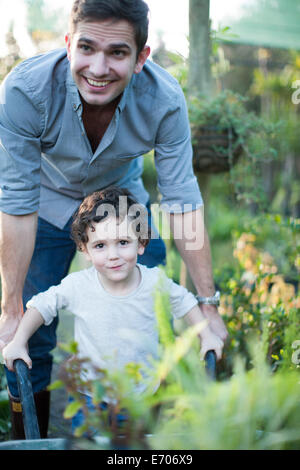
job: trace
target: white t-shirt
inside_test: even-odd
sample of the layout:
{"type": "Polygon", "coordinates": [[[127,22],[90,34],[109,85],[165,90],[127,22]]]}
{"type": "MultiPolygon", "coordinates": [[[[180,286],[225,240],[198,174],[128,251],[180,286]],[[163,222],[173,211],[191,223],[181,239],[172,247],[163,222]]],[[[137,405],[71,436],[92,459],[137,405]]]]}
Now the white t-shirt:
{"type": "MultiPolygon", "coordinates": [[[[171,312],[174,318],[181,318],[191,310],[197,303],[195,296],[166,276],[162,270],[156,267],[151,268],[138,264],[141,275],[141,280],[138,288],[126,296],[115,296],[104,290],[94,267],[70,274],[64,278],[58,286],[52,286],[46,291],[35,296],[27,303],[27,307],[33,306],[40,312],[44,319],[46,325],[51,324],[59,309],[66,309],[75,315],[74,331],[80,357],[88,357],[96,367],[122,369],[125,364],[133,362],[150,366],[149,358],[158,358],[158,348],[159,342],[156,316],[154,308],[154,295],[157,288],[168,292],[170,300],[171,312]]],[[[84,380],[96,378],[92,366],[81,376],[84,380]]]]}

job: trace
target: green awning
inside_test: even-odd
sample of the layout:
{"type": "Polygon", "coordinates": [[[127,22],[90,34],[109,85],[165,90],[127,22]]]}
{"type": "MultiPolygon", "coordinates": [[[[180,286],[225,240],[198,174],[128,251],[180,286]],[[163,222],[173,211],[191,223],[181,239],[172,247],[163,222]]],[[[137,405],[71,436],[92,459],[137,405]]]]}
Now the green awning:
{"type": "Polygon", "coordinates": [[[244,12],[242,16],[239,20],[234,22],[229,20],[223,26],[230,26],[230,33],[235,37],[228,37],[227,40],[234,43],[266,47],[300,50],[300,0],[257,0],[254,4],[244,7],[244,12]]]}

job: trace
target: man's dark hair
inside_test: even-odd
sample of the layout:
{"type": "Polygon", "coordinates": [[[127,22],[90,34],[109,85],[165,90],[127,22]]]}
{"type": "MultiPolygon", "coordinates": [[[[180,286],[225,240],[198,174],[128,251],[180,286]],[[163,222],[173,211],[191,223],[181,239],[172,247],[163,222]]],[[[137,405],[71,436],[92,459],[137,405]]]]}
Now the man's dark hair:
{"type": "Polygon", "coordinates": [[[141,52],[145,45],[148,37],[148,17],[149,9],[147,4],[142,0],[75,0],[71,11],[70,20],[70,34],[73,35],[79,22],[91,22],[109,20],[115,21],[126,20],[134,27],[135,39],[137,47],[137,55],[141,52]]]}
{"type": "Polygon", "coordinates": [[[78,250],[82,252],[88,240],[87,229],[95,230],[94,224],[98,223],[114,214],[119,220],[128,215],[132,220],[137,219],[135,230],[139,241],[145,248],[151,239],[151,229],[148,225],[147,209],[136,201],[136,200],[128,190],[114,186],[110,186],[103,190],[97,191],[86,197],[79,207],[73,218],[71,230],[71,237],[75,242],[78,250]]]}

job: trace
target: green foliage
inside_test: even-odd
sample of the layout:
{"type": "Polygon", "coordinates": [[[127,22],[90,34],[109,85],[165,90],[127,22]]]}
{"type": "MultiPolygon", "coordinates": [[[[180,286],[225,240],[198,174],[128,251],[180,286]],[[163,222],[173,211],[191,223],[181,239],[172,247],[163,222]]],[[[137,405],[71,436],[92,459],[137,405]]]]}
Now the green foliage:
{"type": "Polygon", "coordinates": [[[293,351],[292,343],[300,338],[300,297],[298,292],[299,272],[299,236],[297,242],[298,223],[292,219],[285,219],[279,216],[270,216],[263,218],[261,217],[248,222],[248,231],[244,228],[244,233],[235,233],[235,242],[234,255],[236,263],[215,271],[217,283],[223,293],[220,310],[223,315],[229,331],[230,342],[225,351],[223,362],[223,373],[227,376],[231,374],[235,355],[240,354],[245,358],[247,367],[251,364],[249,351],[247,345],[249,337],[258,340],[263,334],[267,335],[268,342],[267,357],[269,363],[274,370],[278,368],[294,368],[298,367],[291,361],[293,351]],[[277,250],[281,236],[284,252],[277,250]],[[283,266],[290,269],[283,275],[279,269],[283,266]],[[265,247],[274,248],[274,253],[267,252],[265,247]],[[273,243],[268,243],[273,237],[273,243]],[[290,263],[286,262],[290,256],[290,263]]]}
{"type": "Polygon", "coordinates": [[[6,76],[21,60],[19,47],[15,39],[11,30],[9,30],[6,35],[5,41],[7,46],[8,52],[7,56],[0,58],[0,84],[6,76]]]}
{"type": "MultiPolygon", "coordinates": [[[[88,385],[96,404],[100,402],[104,395],[116,398],[109,408],[110,418],[125,408],[129,419],[121,429],[108,424],[108,413],[97,411],[92,413],[86,412],[86,424],[79,430],[78,435],[88,431],[91,427],[110,439],[109,449],[122,444],[122,448],[137,449],[141,448],[162,449],[233,449],[261,449],[300,449],[300,429],[299,374],[296,370],[282,370],[273,374],[265,361],[266,335],[248,347],[251,355],[251,370],[247,370],[242,359],[236,356],[231,378],[221,382],[213,382],[206,376],[203,365],[199,360],[198,349],[194,340],[198,332],[194,329],[188,329],[175,342],[164,349],[161,359],[156,365],[153,380],[159,379],[161,384],[156,392],[152,393],[150,389],[143,394],[136,394],[132,378],[132,366],[120,373],[102,372],[102,377],[88,385]]],[[[66,411],[65,416],[71,417],[82,404],[78,398],[66,411]]],[[[94,448],[104,448],[102,444],[95,437],[94,448]]]]}
{"type": "Polygon", "coordinates": [[[221,134],[228,131],[231,138],[231,146],[217,149],[220,154],[229,155],[230,180],[238,200],[242,200],[248,203],[255,202],[262,207],[266,207],[263,173],[262,174],[263,165],[277,158],[277,134],[282,126],[281,122],[272,122],[260,117],[253,112],[247,111],[246,106],[247,98],[228,90],[226,90],[209,99],[202,95],[189,97],[188,101],[189,115],[193,139],[197,145],[201,145],[201,141],[197,142],[198,137],[201,133],[202,128],[212,129],[221,134]],[[240,148],[242,155],[236,165],[234,165],[234,154],[240,148]]]}
{"type": "Polygon", "coordinates": [[[60,10],[57,10],[50,12],[47,9],[44,0],[26,0],[28,7],[28,19],[27,17],[28,25],[28,29],[31,34],[37,30],[47,32],[55,32],[59,31],[61,17],[62,15],[60,10]]]}
{"type": "MultiPolygon", "coordinates": [[[[222,290],[221,310],[229,330],[229,345],[225,348],[224,361],[218,367],[218,382],[213,382],[207,377],[203,363],[199,358],[198,332],[202,325],[188,329],[176,337],[169,327],[169,305],[160,283],[155,295],[155,304],[161,342],[160,357],[143,376],[139,364],[130,364],[122,371],[97,370],[98,378],[90,383],[78,378],[87,361],[78,357],[73,343],[68,349],[75,352],[75,357],[68,363],[60,379],[75,401],[65,410],[65,417],[69,418],[82,408],[87,420],[76,434],[81,437],[92,429],[108,439],[104,446],[111,448],[191,449],[254,449],[300,449],[299,356],[300,344],[299,299],[294,288],[284,280],[270,254],[264,251],[262,232],[267,231],[268,220],[263,224],[258,221],[252,223],[253,232],[237,232],[234,253],[236,264],[222,269],[218,275],[218,281],[222,290]],[[107,412],[97,411],[92,413],[87,410],[78,388],[89,390],[96,405],[108,398],[110,402],[107,412]],[[126,410],[129,419],[120,430],[114,418],[122,410],[126,410]],[[140,383],[145,383],[146,387],[144,393],[137,393],[136,385],[140,383]]],[[[279,233],[286,230],[290,235],[297,231],[297,221],[283,219],[277,216],[271,221],[277,224],[279,233]]],[[[94,448],[104,448],[103,440],[94,438],[93,443],[94,448]]],[[[169,261],[166,270],[171,275],[172,265],[169,261]]]]}
{"type": "Polygon", "coordinates": [[[279,149],[286,122],[282,122],[280,116],[276,120],[258,116],[255,112],[248,111],[247,106],[249,98],[227,89],[208,97],[202,94],[191,96],[187,88],[188,66],[187,61],[179,60],[177,64],[173,66],[169,70],[179,82],[185,94],[187,102],[195,155],[195,149],[201,148],[202,142],[203,129],[217,135],[229,135],[229,144],[224,147],[216,146],[215,151],[228,159],[230,175],[230,182],[238,200],[248,204],[256,203],[261,209],[267,209],[268,201],[265,189],[264,172],[264,165],[274,161],[277,159],[279,149]],[[235,153],[241,154],[236,165],[235,153]]]}
{"type": "Polygon", "coordinates": [[[6,387],[6,380],[3,366],[0,369],[0,441],[7,439],[9,434],[10,428],[10,417],[9,404],[8,393],[6,387]]]}
{"type": "Polygon", "coordinates": [[[300,411],[298,397],[299,391],[299,374],[293,373],[278,374],[273,376],[260,358],[256,361],[256,365],[251,371],[246,372],[241,362],[237,362],[232,378],[228,381],[213,383],[204,380],[201,384],[193,384],[194,388],[179,394],[173,398],[172,406],[164,409],[159,426],[150,441],[153,448],[176,449],[195,449],[210,450],[280,449],[299,448],[300,442],[299,415],[300,411]]]}

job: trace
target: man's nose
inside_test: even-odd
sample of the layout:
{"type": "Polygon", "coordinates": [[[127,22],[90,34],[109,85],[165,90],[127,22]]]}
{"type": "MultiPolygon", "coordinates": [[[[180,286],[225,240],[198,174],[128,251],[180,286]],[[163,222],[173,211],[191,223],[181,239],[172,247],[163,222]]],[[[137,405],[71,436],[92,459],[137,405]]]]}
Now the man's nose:
{"type": "Polygon", "coordinates": [[[100,52],[92,56],[93,57],[89,68],[91,73],[92,73],[95,78],[106,77],[109,73],[109,68],[108,59],[104,53],[100,52]]]}

